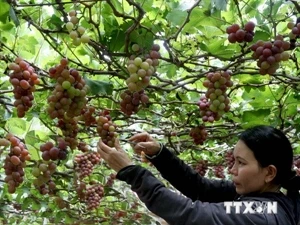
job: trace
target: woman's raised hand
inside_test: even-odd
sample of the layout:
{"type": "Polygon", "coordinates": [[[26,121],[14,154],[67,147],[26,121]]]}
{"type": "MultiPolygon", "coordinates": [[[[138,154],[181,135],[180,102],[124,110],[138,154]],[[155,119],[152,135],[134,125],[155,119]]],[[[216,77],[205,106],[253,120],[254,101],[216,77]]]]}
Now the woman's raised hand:
{"type": "Polygon", "coordinates": [[[129,159],[128,155],[124,152],[120,146],[119,141],[117,138],[115,141],[115,148],[112,148],[103,143],[101,139],[100,139],[97,145],[97,148],[98,152],[103,159],[107,162],[110,167],[111,168],[117,172],[121,170],[123,168],[130,165],[133,165],[132,161],[129,159]]]}
{"type": "Polygon", "coordinates": [[[140,133],[136,134],[130,138],[128,140],[133,143],[133,146],[132,146],[134,150],[137,154],[141,154],[141,152],[143,152],[147,155],[150,156],[154,155],[158,153],[160,149],[160,145],[155,139],[151,137],[148,133],[144,132],[145,133],[140,133]]]}

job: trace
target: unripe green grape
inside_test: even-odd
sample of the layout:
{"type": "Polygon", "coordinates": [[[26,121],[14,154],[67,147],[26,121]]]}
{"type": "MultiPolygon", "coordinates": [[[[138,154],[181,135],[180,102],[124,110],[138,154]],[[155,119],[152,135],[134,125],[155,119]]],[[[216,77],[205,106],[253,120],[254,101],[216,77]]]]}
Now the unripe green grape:
{"type": "Polygon", "coordinates": [[[220,97],[219,95],[217,99],[221,102],[219,103],[223,103],[225,101],[225,97],[223,95],[220,95],[220,97]]]}
{"type": "Polygon", "coordinates": [[[134,83],[129,83],[128,85],[128,89],[132,92],[136,91],[138,88],[136,84],[134,83]]]}
{"type": "Polygon", "coordinates": [[[284,61],[285,61],[289,60],[290,54],[287,52],[282,52],[281,55],[281,60],[284,61]]]}
{"type": "Polygon", "coordinates": [[[75,16],[77,15],[75,14],[77,14],[75,10],[71,10],[69,13],[69,15],[70,17],[75,16]]]}
{"type": "Polygon", "coordinates": [[[132,74],[131,74],[129,78],[131,82],[136,83],[139,79],[139,78],[138,74],[134,73],[132,74]]]}
{"type": "Polygon", "coordinates": [[[217,112],[218,111],[216,106],[212,104],[209,106],[209,109],[213,112],[217,112]]]}
{"type": "Polygon", "coordinates": [[[67,90],[68,89],[71,87],[71,83],[69,81],[65,81],[62,83],[62,87],[67,90]]]}
{"type": "Polygon", "coordinates": [[[221,89],[216,89],[215,92],[216,95],[219,96],[223,94],[221,93],[223,93],[221,89]]]}
{"type": "Polygon", "coordinates": [[[218,96],[214,93],[212,93],[209,95],[209,99],[212,101],[216,99],[217,97],[218,96]]]}
{"type": "Polygon", "coordinates": [[[72,38],[74,41],[77,37],[78,39],[78,33],[75,31],[71,31],[69,35],[71,39],[72,38]]]}
{"type": "Polygon", "coordinates": [[[221,103],[218,108],[220,110],[224,110],[226,105],[223,103],[221,103]]]}
{"type": "Polygon", "coordinates": [[[71,32],[74,26],[75,25],[71,22],[67,22],[66,25],[66,29],[70,32],[71,32]]]}
{"type": "Polygon", "coordinates": [[[140,57],[136,57],[134,60],[134,64],[137,66],[140,66],[143,61],[142,60],[140,57]]]}
{"type": "Polygon", "coordinates": [[[140,49],[139,45],[137,44],[133,44],[132,46],[132,50],[135,52],[139,51],[140,49]]]}
{"type": "Polygon", "coordinates": [[[75,16],[71,16],[70,21],[70,23],[71,21],[74,25],[78,23],[79,19],[75,16]]]}
{"type": "Polygon", "coordinates": [[[221,87],[220,86],[220,82],[218,81],[217,81],[214,83],[214,87],[217,88],[221,87]]]}
{"type": "Polygon", "coordinates": [[[80,25],[77,29],[77,30],[79,33],[79,34],[83,35],[85,32],[85,28],[81,26],[80,25]]]}
{"type": "Polygon", "coordinates": [[[32,169],[32,175],[35,177],[39,177],[40,173],[40,172],[39,168],[35,167],[32,169]]]}
{"type": "Polygon", "coordinates": [[[146,76],[146,70],[142,69],[139,69],[137,73],[139,77],[143,78],[144,77],[146,76]]]}
{"type": "Polygon", "coordinates": [[[263,61],[261,64],[261,68],[263,69],[267,69],[271,66],[270,65],[267,61],[263,61]]]}
{"type": "Polygon", "coordinates": [[[215,100],[214,99],[212,104],[217,107],[220,105],[220,101],[216,99],[215,100]]]}
{"type": "Polygon", "coordinates": [[[140,67],[145,70],[148,70],[150,68],[149,63],[145,62],[141,63],[140,67]]]}
{"type": "Polygon", "coordinates": [[[90,37],[86,34],[83,34],[80,39],[82,43],[88,43],[90,41],[90,37]]]}
{"type": "Polygon", "coordinates": [[[136,73],[138,69],[136,65],[135,64],[131,64],[127,66],[127,68],[130,74],[131,73],[136,73]]]}

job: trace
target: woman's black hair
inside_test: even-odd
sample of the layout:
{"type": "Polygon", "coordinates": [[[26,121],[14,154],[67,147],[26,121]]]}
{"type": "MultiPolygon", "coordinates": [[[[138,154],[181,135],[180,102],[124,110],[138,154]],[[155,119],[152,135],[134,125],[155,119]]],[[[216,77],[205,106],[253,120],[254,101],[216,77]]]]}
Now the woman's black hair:
{"type": "Polygon", "coordinates": [[[300,179],[292,169],[293,165],[293,150],[290,142],[286,136],[282,131],[271,126],[259,125],[248,129],[241,133],[239,137],[247,146],[253,152],[256,159],[261,167],[266,167],[270,165],[274,165],[277,169],[277,174],[273,181],[274,184],[280,185],[284,188],[288,190],[288,195],[297,192],[300,188],[300,179]]]}

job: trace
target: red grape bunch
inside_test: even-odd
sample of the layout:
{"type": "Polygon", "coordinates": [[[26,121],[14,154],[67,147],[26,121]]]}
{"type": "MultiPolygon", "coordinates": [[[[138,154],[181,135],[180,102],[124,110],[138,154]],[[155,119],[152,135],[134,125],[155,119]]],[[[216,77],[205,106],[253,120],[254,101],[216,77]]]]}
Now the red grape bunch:
{"type": "Polygon", "coordinates": [[[76,149],[74,148],[78,147],[78,142],[77,138],[78,130],[79,130],[77,120],[74,118],[66,118],[62,119],[59,119],[57,125],[58,128],[60,128],[64,137],[64,141],[65,141],[67,146],[68,146],[72,149],[76,149]]]}
{"type": "Polygon", "coordinates": [[[100,204],[100,202],[104,195],[104,189],[102,185],[94,182],[90,182],[91,185],[89,186],[85,185],[87,184],[83,182],[81,182],[77,185],[76,190],[79,200],[87,204],[87,209],[89,210],[96,209],[100,204]]]}
{"type": "Polygon", "coordinates": [[[73,40],[73,45],[78,46],[82,43],[87,43],[90,41],[90,37],[85,33],[86,31],[87,30],[83,27],[78,25],[79,21],[77,14],[75,10],[73,10],[69,12],[70,21],[66,23],[66,29],[68,30],[70,38],[73,40]]]}
{"type": "Polygon", "coordinates": [[[4,161],[4,164],[3,169],[4,167],[6,177],[4,179],[8,186],[8,191],[9,193],[13,193],[15,192],[17,187],[23,182],[24,178],[24,168],[26,165],[26,160],[30,160],[30,156],[28,151],[26,148],[25,144],[18,139],[18,138],[11,134],[8,134],[6,138],[10,143],[4,142],[3,139],[1,144],[7,146],[10,144],[10,151],[8,155],[6,157],[4,161]]]}
{"type": "Polygon", "coordinates": [[[100,202],[104,195],[104,189],[102,185],[100,184],[94,184],[92,185],[87,187],[86,189],[85,196],[86,194],[87,209],[89,210],[96,209],[100,204],[100,202]]]}
{"type": "Polygon", "coordinates": [[[208,135],[207,131],[205,127],[206,126],[199,126],[197,127],[193,127],[190,131],[189,135],[193,138],[194,143],[198,145],[202,145],[206,139],[208,135]]]}
{"type": "Polygon", "coordinates": [[[133,114],[138,112],[140,104],[147,104],[149,101],[149,97],[145,94],[144,90],[138,91],[140,92],[135,92],[133,93],[128,90],[123,91],[120,96],[121,98],[121,103],[120,101],[121,111],[123,112],[127,115],[129,116],[133,114]]]}
{"type": "Polygon", "coordinates": [[[201,176],[205,176],[206,173],[208,168],[208,164],[207,160],[200,160],[196,165],[195,167],[195,171],[199,173],[201,176]]]}
{"type": "Polygon", "coordinates": [[[14,70],[10,74],[10,82],[13,86],[13,91],[15,99],[14,106],[16,107],[17,111],[17,116],[21,118],[25,116],[25,112],[29,110],[32,106],[33,104],[32,102],[34,99],[33,93],[35,89],[35,85],[40,83],[38,76],[35,72],[34,68],[29,65],[29,64],[19,57],[17,57],[14,63],[10,63],[8,67],[9,67],[10,70],[14,70]]]}
{"type": "Polygon", "coordinates": [[[200,110],[200,115],[202,118],[203,122],[212,122],[217,121],[221,118],[224,113],[229,111],[230,107],[229,105],[230,101],[226,93],[228,87],[232,87],[233,83],[231,80],[230,72],[226,71],[222,71],[220,72],[208,73],[206,76],[207,79],[202,83],[204,87],[208,88],[207,92],[206,92],[205,96],[201,96],[201,97],[198,103],[200,110]]]}
{"type": "MultiPolygon", "coordinates": [[[[135,56],[131,56],[130,59],[127,64],[127,69],[130,75],[130,76],[126,81],[129,91],[133,92],[140,91],[144,89],[149,85],[150,81],[150,77],[155,73],[156,69],[156,68],[159,64],[160,52],[159,54],[160,46],[156,44],[154,44],[151,49],[149,55],[148,55],[144,58],[135,56]]],[[[136,44],[135,43],[132,47],[133,51],[134,50],[140,51],[139,50],[140,47],[136,44]]]]}
{"type": "Polygon", "coordinates": [[[234,43],[238,42],[239,43],[246,42],[250,42],[253,40],[255,24],[252,22],[250,21],[246,23],[243,29],[237,24],[234,24],[228,27],[227,26],[226,32],[228,35],[228,39],[230,43],[234,43]]]}
{"type": "Polygon", "coordinates": [[[100,162],[100,157],[99,153],[94,152],[91,152],[87,153],[76,155],[74,160],[76,165],[75,169],[79,174],[79,178],[82,179],[87,176],[88,176],[92,173],[93,169],[94,166],[100,162]]]}
{"type": "Polygon", "coordinates": [[[90,126],[94,124],[96,124],[96,119],[94,115],[93,115],[95,112],[95,107],[91,106],[86,106],[86,107],[82,109],[80,118],[79,119],[84,122],[86,126],[90,126]]]}
{"type": "Polygon", "coordinates": [[[55,87],[48,99],[49,107],[48,105],[47,111],[51,119],[68,117],[71,118],[81,115],[81,110],[85,107],[87,102],[86,95],[89,88],[85,83],[85,80],[79,75],[78,71],[74,69],[70,69],[67,67],[68,61],[67,59],[62,59],[59,65],[50,69],[49,72],[50,77],[56,80],[55,87]]]}
{"type": "Polygon", "coordinates": [[[219,166],[215,166],[213,169],[214,175],[218,178],[224,179],[225,178],[224,171],[224,167],[221,165],[217,165],[219,166]]]}
{"type": "Polygon", "coordinates": [[[110,174],[105,185],[105,186],[112,187],[113,184],[116,178],[116,174],[110,174]]]}
{"type": "Polygon", "coordinates": [[[49,141],[45,143],[40,146],[40,151],[42,152],[42,156],[43,160],[47,161],[51,160],[55,161],[56,160],[65,160],[67,157],[67,143],[61,138],[58,139],[58,144],[55,146],[53,142],[49,141]]]}
{"type": "Polygon", "coordinates": [[[83,152],[88,152],[89,151],[89,147],[85,142],[81,141],[82,142],[79,142],[77,147],[78,149],[79,150],[83,152]]]}
{"type": "Polygon", "coordinates": [[[232,168],[235,162],[234,155],[233,156],[233,151],[226,151],[224,155],[226,165],[227,165],[229,171],[231,168],[232,168]]]}
{"type": "Polygon", "coordinates": [[[295,22],[290,22],[287,24],[287,28],[291,30],[290,34],[289,35],[290,39],[295,39],[299,37],[300,35],[300,22],[294,23],[295,22]]]}
{"type": "Polygon", "coordinates": [[[115,143],[115,139],[117,136],[116,130],[117,126],[113,122],[111,119],[110,112],[107,110],[103,110],[103,111],[98,114],[100,115],[96,118],[97,124],[97,132],[101,138],[103,142],[104,143],[109,146],[112,147],[114,147],[115,143]]]}
{"type": "Polygon", "coordinates": [[[40,194],[44,195],[49,194],[53,194],[56,188],[56,185],[53,180],[51,180],[52,175],[56,170],[57,165],[53,162],[47,162],[39,161],[35,168],[34,166],[32,170],[32,175],[37,178],[33,181],[34,186],[39,190],[40,194]]]}
{"type": "Polygon", "coordinates": [[[252,57],[257,60],[257,65],[260,69],[259,68],[259,73],[262,75],[268,74],[270,75],[274,74],[279,67],[279,62],[288,60],[290,56],[290,54],[286,51],[290,49],[290,43],[286,41],[284,41],[282,35],[277,35],[274,42],[267,41],[267,42],[260,40],[251,46],[251,50],[253,51],[252,57]]]}

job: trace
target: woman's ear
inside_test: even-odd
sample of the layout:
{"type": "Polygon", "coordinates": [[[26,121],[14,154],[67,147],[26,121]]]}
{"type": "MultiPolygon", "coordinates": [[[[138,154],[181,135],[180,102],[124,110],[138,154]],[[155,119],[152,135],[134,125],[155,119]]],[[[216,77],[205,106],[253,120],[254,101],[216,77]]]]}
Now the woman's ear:
{"type": "Polygon", "coordinates": [[[265,168],[266,172],[265,182],[268,183],[272,181],[276,176],[277,172],[277,168],[273,165],[270,165],[265,168]]]}

